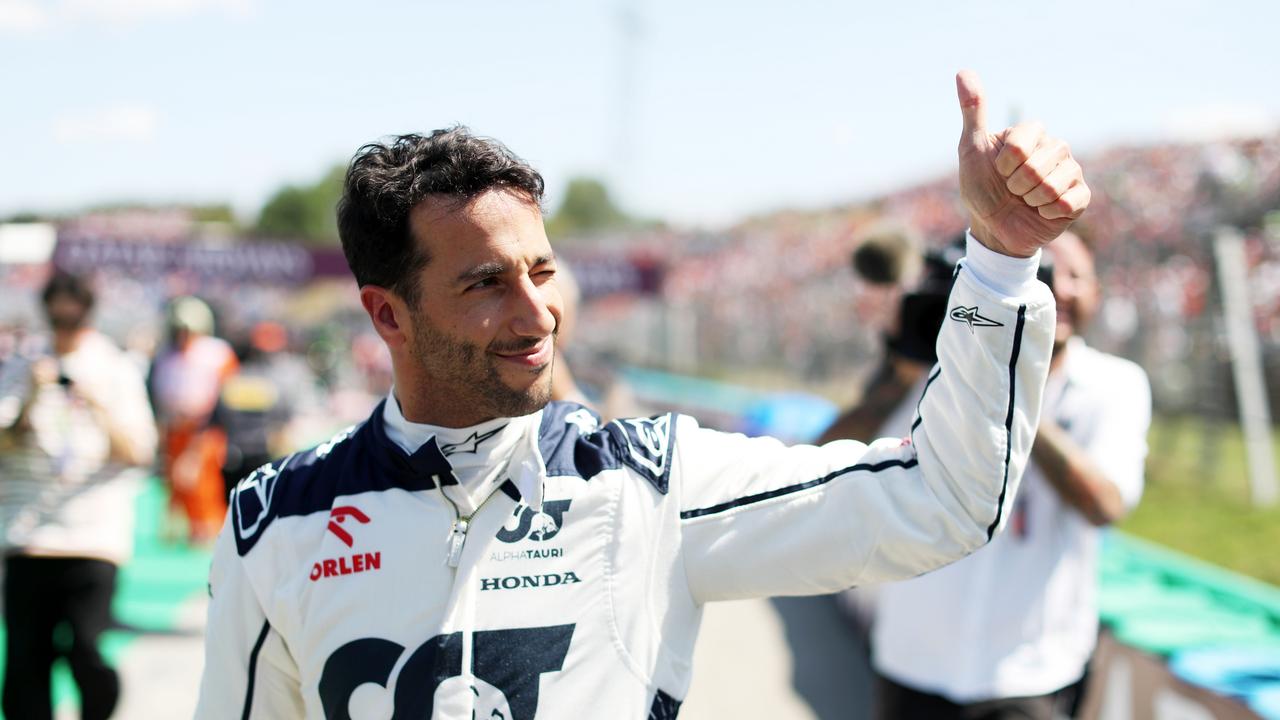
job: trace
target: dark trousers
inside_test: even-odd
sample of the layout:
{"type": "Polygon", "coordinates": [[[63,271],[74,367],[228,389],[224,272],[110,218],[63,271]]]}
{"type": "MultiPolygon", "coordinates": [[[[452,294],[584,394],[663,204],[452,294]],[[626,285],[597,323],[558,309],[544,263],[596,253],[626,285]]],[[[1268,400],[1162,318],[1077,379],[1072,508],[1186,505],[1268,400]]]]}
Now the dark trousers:
{"type": "Polygon", "coordinates": [[[118,700],[120,687],[117,673],[107,665],[98,648],[99,635],[110,625],[110,607],[115,588],[117,567],[109,562],[94,559],[40,557],[13,555],[5,559],[4,612],[7,631],[5,672],[2,702],[5,717],[24,720],[52,720],[51,668],[56,656],[63,654],[67,657],[81,696],[81,715],[84,720],[104,720],[110,716],[118,700]],[[65,623],[70,629],[70,647],[62,648],[55,646],[55,629],[65,623]]]}
{"type": "Polygon", "coordinates": [[[1050,694],[1040,696],[996,699],[960,705],[944,697],[913,689],[899,684],[881,675],[877,675],[877,687],[876,717],[880,720],[1054,720],[1073,717],[1083,684],[1083,680],[1050,694]]]}

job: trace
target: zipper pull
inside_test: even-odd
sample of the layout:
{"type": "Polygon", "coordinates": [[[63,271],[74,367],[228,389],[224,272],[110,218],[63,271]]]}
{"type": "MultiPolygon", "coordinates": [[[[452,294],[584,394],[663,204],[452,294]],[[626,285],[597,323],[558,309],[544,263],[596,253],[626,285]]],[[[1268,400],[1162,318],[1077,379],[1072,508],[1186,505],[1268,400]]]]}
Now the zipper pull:
{"type": "Polygon", "coordinates": [[[468,521],[464,519],[459,519],[455,523],[451,532],[449,543],[449,551],[447,561],[448,566],[456,569],[459,565],[460,559],[466,539],[466,535],[469,525],[468,521]]]}

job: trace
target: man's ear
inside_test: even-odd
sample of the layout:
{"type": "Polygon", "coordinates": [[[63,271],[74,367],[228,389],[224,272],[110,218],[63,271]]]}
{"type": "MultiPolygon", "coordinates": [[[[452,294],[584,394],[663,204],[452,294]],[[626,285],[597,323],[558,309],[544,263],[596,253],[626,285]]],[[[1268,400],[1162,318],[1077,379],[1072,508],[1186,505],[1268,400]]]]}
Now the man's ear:
{"type": "Polygon", "coordinates": [[[409,314],[408,307],[398,295],[388,289],[373,285],[364,285],[359,292],[361,303],[369,316],[376,332],[392,350],[405,345],[408,341],[407,333],[409,314]]]}

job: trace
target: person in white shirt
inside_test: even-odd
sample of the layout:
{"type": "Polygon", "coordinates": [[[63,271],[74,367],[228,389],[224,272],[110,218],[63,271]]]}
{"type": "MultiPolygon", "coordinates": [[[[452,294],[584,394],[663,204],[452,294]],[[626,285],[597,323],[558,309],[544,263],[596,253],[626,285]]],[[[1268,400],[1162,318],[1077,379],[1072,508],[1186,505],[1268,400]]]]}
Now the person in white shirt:
{"type": "MultiPolygon", "coordinates": [[[[872,636],[873,666],[879,676],[877,714],[881,718],[1046,718],[1068,716],[1073,710],[1097,636],[1096,569],[1100,527],[1116,521],[1137,504],[1141,493],[1151,410],[1150,388],[1145,373],[1134,363],[1091,349],[1079,335],[1098,307],[1099,293],[1091,250],[1078,234],[1067,232],[1050,247],[1058,322],[1040,426],[1007,531],[970,557],[924,576],[879,587],[872,636]]],[[[907,432],[907,428],[885,425],[883,433],[907,432]]]]}
{"type": "Polygon", "coordinates": [[[7,630],[3,707],[6,718],[52,718],[51,666],[59,651],[54,637],[64,623],[72,635],[67,657],[80,692],[82,715],[86,720],[103,720],[111,714],[119,695],[119,679],[97,648],[100,633],[108,626],[117,570],[132,553],[134,500],[146,467],[154,461],[156,433],[141,371],[115,344],[87,324],[94,296],[82,278],[59,271],[47,283],[42,302],[53,333],[47,353],[8,360],[0,374],[0,521],[5,549],[4,617],[7,630]]]}
{"type": "Polygon", "coordinates": [[[603,423],[585,406],[550,401],[556,343],[563,303],[541,215],[542,177],[505,147],[459,127],[367,145],[352,159],[339,209],[340,235],[367,314],[393,357],[395,389],[367,421],[318,447],[262,467],[239,484],[215,552],[199,718],[433,718],[437,720],[565,718],[588,712],[612,718],[671,720],[690,687],[692,656],[703,604],[736,598],[810,594],[915,575],[967,555],[1001,530],[1030,450],[1052,344],[1054,307],[1049,289],[1035,279],[1040,248],[1063,232],[1089,203],[1089,188],[1065,144],[1031,125],[989,132],[976,76],[963,73],[956,79],[964,126],[960,148],[960,176],[972,228],[950,300],[958,319],[938,336],[939,378],[926,394],[914,438],[789,447],[776,440],[716,432],[676,414],[603,423]]]}

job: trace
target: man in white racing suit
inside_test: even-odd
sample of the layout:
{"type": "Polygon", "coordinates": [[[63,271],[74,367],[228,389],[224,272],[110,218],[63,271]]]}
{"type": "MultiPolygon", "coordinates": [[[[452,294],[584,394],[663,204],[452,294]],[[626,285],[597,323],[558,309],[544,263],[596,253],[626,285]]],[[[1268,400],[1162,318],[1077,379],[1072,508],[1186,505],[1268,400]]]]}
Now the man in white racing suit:
{"type": "Polygon", "coordinates": [[[1062,232],[1088,205],[1089,191],[1066,146],[1033,124],[988,133],[977,79],[964,72],[956,80],[965,125],[960,144],[960,186],[971,215],[971,233],[938,342],[939,361],[909,438],[796,447],[703,429],[690,417],[670,415],[601,424],[585,407],[547,401],[561,301],[539,207],[544,185],[538,173],[499,144],[456,128],[363,146],[351,163],[339,212],[340,234],[368,316],[394,357],[395,389],[367,421],[318,447],[261,468],[238,485],[214,558],[199,718],[566,718],[590,709],[614,718],[674,718],[691,682],[691,660],[703,604],[714,600],[818,593],[916,575],[962,557],[988,542],[1005,521],[1034,436],[1054,331],[1054,298],[1035,278],[1039,248],[1062,232]]]}

